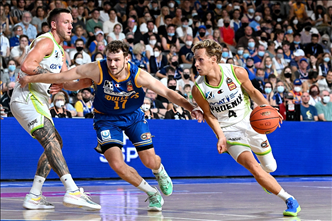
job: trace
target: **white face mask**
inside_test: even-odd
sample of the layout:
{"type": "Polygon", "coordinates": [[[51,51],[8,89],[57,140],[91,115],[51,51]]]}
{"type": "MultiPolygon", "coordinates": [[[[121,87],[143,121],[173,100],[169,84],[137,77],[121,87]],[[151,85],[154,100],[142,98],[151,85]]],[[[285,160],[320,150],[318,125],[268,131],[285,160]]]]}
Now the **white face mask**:
{"type": "Polygon", "coordinates": [[[171,8],[175,7],[174,6],[174,3],[170,3],[167,5],[171,8]]]}
{"type": "Polygon", "coordinates": [[[258,23],[261,19],[261,17],[260,16],[256,16],[255,19],[258,23]]]}
{"type": "Polygon", "coordinates": [[[94,60],[99,61],[103,59],[104,58],[97,58],[94,60]]]}
{"type": "Polygon", "coordinates": [[[155,45],[157,41],[155,40],[151,40],[148,42],[152,45],[155,45]]]}
{"type": "Polygon", "coordinates": [[[296,92],[300,92],[302,88],[300,87],[294,87],[294,89],[296,92]]]}
{"type": "Polygon", "coordinates": [[[159,51],[155,51],[154,54],[155,57],[157,57],[161,54],[160,53],[159,51]]]}
{"type": "Polygon", "coordinates": [[[298,24],[298,20],[293,20],[293,24],[296,25],[298,24]]]}
{"type": "Polygon", "coordinates": [[[64,101],[60,100],[58,100],[57,102],[56,100],[55,106],[59,108],[62,108],[64,105],[64,101]]]}
{"type": "Polygon", "coordinates": [[[76,58],[75,61],[77,64],[82,65],[83,63],[83,59],[81,58],[76,58]]]}
{"type": "Polygon", "coordinates": [[[186,41],[186,43],[185,41],[186,45],[191,46],[192,45],[192,41],[186,41]]]}
{"type": "Polygon", "coordinates": [[[141,107],[144,112],[148,111],[150,109],[150,105],[148,104],[142,104],[142,106],[141,107]]]}
{"type": "Polygon", "coordinates": [[[324,96],[323,98],[323,102],[326,104],[330,102],[330,97],[328,96],[324,96]]]}

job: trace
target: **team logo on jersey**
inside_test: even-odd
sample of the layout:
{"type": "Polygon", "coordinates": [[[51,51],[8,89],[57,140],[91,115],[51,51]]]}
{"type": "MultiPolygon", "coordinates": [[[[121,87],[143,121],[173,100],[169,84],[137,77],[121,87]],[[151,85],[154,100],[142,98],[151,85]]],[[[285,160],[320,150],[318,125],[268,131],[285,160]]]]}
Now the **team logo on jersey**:
{"type": "Polygon", "coordinates": [[[235,84],[232,80],[231,78],[227,78],[226,81],[228,87],[231,92],[232,90],[236,89],[236,85],[235,84]]]}
{"type": "Polygon", "coordinates": [[[127,83],[127,91],[129,92],[134,90],[133,87],[132,82],[129,80],[127,83]]]}
{"type": "Polygon", "coordinates": [[[107,80],[105,80],[104,83],[103,87],[104,89],[104,93],[108,93],[107,94],[111,92],[113,92],[114,88],[113,83],[111,81],[107,80]]]}
{"type": "Polygon", "coordinates": [[[143,133],[141,136],[141,138],[142,140],[146,140],[151,139],[151,133],[143,133]]]}
{"type": "Polygon", "coordinates": [[[111,139],[111,135],[109,130],[105,130],[101,131],[101,137],[103,141],[110,140],[111,139]]]}
{"type": "Polygon", "coordinates": [[[266,148],[269,147],[269,143],[267,139],[266,141],[262,142],[261,145],[262,148],[266,148]]]}
{"type": "Polygon", "coordinates": [[[219,94],[223,93],[223,90],[222,89],[218,90],[217,94],[218,93],[219,94]]]}
{"type": "Polygon", "coordinates": [[[210,99],[214,98],[214,96],[212,92],[210,91],[205,94],[206,99],[210,99]]]}

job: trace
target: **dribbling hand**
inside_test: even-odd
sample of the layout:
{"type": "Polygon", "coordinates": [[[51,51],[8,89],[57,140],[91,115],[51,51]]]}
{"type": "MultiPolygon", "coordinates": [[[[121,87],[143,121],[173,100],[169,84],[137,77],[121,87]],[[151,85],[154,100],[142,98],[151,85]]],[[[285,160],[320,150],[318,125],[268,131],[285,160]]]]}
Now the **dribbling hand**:
{"type": "Polygon", "coordinates": [[[218,153],[221,154],[227,151],[226,141],[226,137],[224,136],[222,137],[221,137],[218,139],[217,146],[218,153]]]}

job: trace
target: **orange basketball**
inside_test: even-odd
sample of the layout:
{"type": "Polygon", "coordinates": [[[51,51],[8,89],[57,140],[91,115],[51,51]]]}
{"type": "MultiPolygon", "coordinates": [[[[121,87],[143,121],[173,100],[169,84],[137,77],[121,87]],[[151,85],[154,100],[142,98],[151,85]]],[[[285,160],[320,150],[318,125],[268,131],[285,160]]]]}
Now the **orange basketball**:
{"type": "Polygon", "coordinates": [[[279,116],[278,111],[274,108],[270,106],[268,106],[262,105],[264,106],[259,106],[255,108],[252,112],[250,116],[250,123],[253,129],[257,132],[261,134],[268,134],[273,132],[279,125],[279,116]]]}

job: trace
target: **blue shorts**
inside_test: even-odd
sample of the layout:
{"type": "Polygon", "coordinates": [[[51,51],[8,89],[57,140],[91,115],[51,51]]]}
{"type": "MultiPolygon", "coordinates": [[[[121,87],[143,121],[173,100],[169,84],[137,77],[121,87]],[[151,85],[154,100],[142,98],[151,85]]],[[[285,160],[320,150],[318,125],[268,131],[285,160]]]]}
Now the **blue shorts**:
{"type": "Polygon", "coordinates": [[[104,153],[106,149],[114,146],[123,147],[123,132],[127,135],[129,139],[133,144],[136,147],[137,151],[148,149],[153,147],[152,142],[151,135],[148,124],[144,117],[144,113],[139,109],[134,112],[129,114],[121,115],[109,115],[99,114],[95,113],[94,122],[94,129],[96,130],[98,143],[103,151],[104,153]]]}

